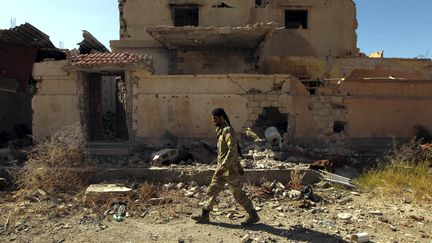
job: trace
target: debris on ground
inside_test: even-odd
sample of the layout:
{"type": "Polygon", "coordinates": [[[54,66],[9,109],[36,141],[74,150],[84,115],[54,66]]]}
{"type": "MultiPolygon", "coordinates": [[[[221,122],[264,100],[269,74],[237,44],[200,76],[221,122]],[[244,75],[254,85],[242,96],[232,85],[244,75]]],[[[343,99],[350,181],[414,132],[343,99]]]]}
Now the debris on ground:
{"type": "Polygon", "coordinates": [[[117,184],[93,184],[89,186],[86,188],[85,193],[86,200],[105,200],[108,198],[115,196],[128,196],[132,193],[132,189],[123,185],[117,184]]]}

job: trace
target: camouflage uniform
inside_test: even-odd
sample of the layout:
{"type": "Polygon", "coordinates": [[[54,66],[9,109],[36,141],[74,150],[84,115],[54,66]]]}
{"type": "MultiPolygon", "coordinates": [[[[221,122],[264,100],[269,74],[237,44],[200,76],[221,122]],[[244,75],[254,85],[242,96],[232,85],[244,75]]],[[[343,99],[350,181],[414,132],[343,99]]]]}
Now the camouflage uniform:
{"type": "Polygon", "coordinates": [[[228,183],[231,191],[235,199],[246,211],[250,212],[253,208],[252,202],[246,195],[242,188],[239,176],[240,164],[237,143],[237,137],[232,127],[230,127],[226,122],[221,127],[216,128],[217,138],[218,156],[217,160],[218,164],[218,168],[222,170],[224,173],[220,176],[213,175],[212,180],[208,189],[205,202],[204,200],[203,210],[210,211],[214,205],[217,196],[223,188],[226,183],[228,183]]]}

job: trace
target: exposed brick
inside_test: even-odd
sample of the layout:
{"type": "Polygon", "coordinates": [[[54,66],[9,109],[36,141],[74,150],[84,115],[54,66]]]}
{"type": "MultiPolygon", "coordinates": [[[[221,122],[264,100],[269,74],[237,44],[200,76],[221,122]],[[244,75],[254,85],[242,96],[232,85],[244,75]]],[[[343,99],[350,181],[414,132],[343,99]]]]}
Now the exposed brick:
{"type": "Polygon", "coordinates": [[[259,95],[254,95],[253,100],[256,101],[264,101],[266,99],[266,95],[262,94],[257,94],[259,95]]]}
{"type": "Polygon", "coordinates": [[[273,107],[279,107],[280,105],[281,104],[277,101],[273,101],[272,104],[273,107]]]}
{"type": "Polygon", "coordinates": [[[247,107],[253,108],[258,107],[259,107],[260,103],[257,101],[250,101],[247,103],[247,107]]]}
{"type": "Polygon", "coordinates": [[[254,110],[253,111],[253,115],[254,113],[257,117],[262,111],[262,108],[256,107],[258,108],[253,108],[254,110]]]}
{"type": "Polygon", "coordinates": [[[336,103],[342,103],[343,101],[343,97],[339,96],[333,96],[335,97],[331,97],[331,102],[336,103]]]}
{"type": "Polygon", "coordinates": [[[271,101],[261,101],[260,103],[260,107],[271,107],[272,103],[271,101]]]}
{"type": "Polygon", "coordinates": [[[277,101],[279,99],[279,95],[269,94],[271,95],[266,95],[266,99],[269,101],[277,101]]]}

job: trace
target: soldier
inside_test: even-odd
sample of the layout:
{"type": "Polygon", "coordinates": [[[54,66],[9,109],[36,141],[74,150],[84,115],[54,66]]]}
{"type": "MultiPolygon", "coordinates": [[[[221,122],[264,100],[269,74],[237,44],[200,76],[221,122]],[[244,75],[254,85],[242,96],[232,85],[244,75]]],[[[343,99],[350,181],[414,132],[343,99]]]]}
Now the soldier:
{"type": "Polygon", "coordinates": [[[239,176],[245,174],[240,164],[239,157],[240,150],[235,132],[231,125],[227,115],[222,108],[218,108],[212,111],[213,121],[216,127],[218,155],[217,156],[217,167],[212,179],[206,195],[201,215],[193,216],[191,218],[199,223],[209,223],[209,215],[215,202],[217,196],[223,188],[227,182],[236,201],[247,211],[248,215],[246,221],[241,223],[243,225],[251,225],[259,221],[260,219],[250,200],[242,189],[239,176]]]}

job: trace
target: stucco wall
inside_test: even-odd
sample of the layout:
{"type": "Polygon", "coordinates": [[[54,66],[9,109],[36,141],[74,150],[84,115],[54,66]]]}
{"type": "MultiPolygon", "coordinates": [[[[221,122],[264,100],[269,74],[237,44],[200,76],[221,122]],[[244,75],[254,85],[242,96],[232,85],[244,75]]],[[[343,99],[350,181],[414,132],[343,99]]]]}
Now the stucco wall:
{"type": "Polygon", "coordinates": [[[66,126],[78,123],[80,122],[79,110],[78,108],[79,94],[77,84],[78,80],[77,73],[69,73],[62,70],[67,61],[49,61],[51,62],[35,63],[33,71],[33,75],[37,82],[37,92],[33,97],[32,103],[33,115],[33,134],[36,139],[42,139],[53,134],[66,126]]]}
{"type": "Polygon", "coordinates": [[[432,81],[413,81],[407,80],[403,81],[393,80],[375,80],[363,81],[353,81],[345,83],[341,86],[341,93],[351,95],[345,99],[348,109],[347,119],[349,126],[349,136],[356,137],[412,137],[416,135],[414,128],[415,125],[422,125],[432,131],[432,113],[428,111],[432,110],[432,81]]]}

